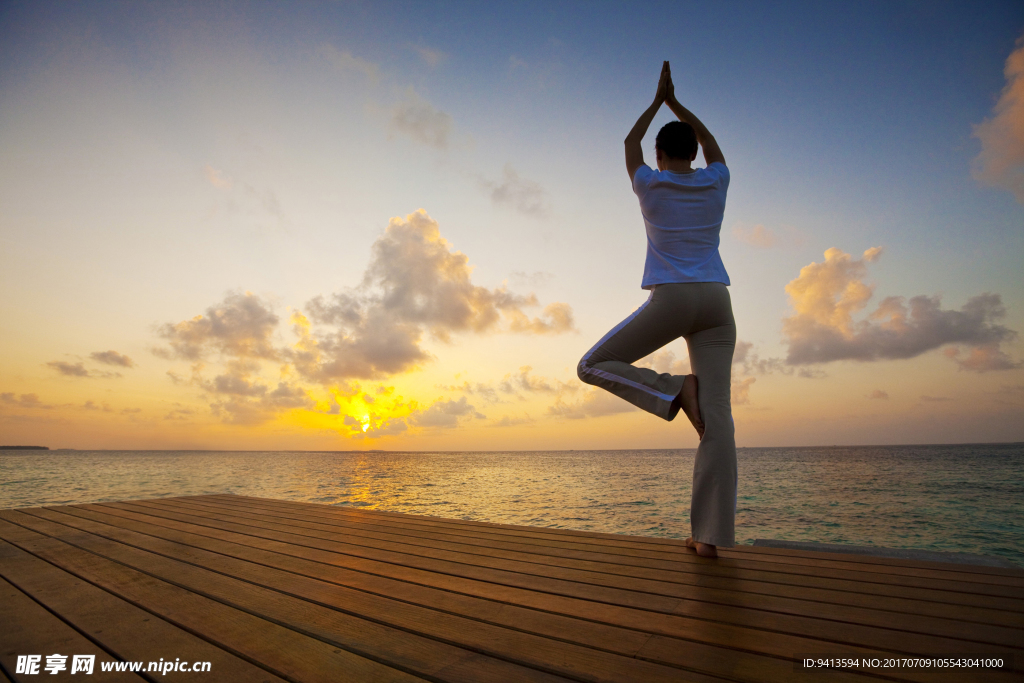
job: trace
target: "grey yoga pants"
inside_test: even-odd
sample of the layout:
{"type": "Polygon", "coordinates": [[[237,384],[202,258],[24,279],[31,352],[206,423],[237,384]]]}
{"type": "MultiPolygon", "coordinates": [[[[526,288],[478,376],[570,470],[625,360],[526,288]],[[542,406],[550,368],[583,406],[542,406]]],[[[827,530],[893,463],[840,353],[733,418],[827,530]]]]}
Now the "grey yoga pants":
{"type": "Polygon", "coordinates": [[[705,430],[695,458],[691,504],[691,526],[693,540],[718,546],[733,547],[737,488],[737,468],[734,426],[731,411],[731,368],[736,339],[736,330],[728,289],[723,283],[656,284],[647,301],[603,337],[578,363],[578,376],[582,381],[603,388],[648,412],[670,421],[676,416],[680,406],[674,401],[683,387],[684,377],[630,365],[681,336],[686,339],[692,372],[698,379],[698,403],[705,430]]]}

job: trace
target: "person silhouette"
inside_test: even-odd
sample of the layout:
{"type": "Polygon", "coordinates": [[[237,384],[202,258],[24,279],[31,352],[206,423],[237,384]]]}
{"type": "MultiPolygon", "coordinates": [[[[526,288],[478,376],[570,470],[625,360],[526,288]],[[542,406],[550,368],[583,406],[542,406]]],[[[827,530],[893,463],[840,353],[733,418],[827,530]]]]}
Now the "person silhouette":
{"type": "Polygon", "coordinates": [[[646,302],[606,334],[581,359],[577,368],[580,380],[606,390],[648,412],[670,421],[682,410],[696,430],[700,439],[695,459],[691,503],[691,535],[685,543],[703,557],[717,557],[717,546],[734,546],[737,473],[735,430],[731,410],[731,369],[736,340],[736,328],[728,288],[730,281],[718,250],[730,174],[719,145],[703,123],[676,100],[669,63],[664,62],[654,102],[642,113],[624,141],[626,166],[641,209],[647,236],[647,255],[641,286],[651,292],[646,302]],[[692,374],[674,375],[631,365],[681,336],[687,343],[692,374]],[[657,172],[645,164],[641,142],[661,104],[667,104],[679,120],[667,123],[656,137],[657,172]],[[692,168],[699,147],[703,152],[707,168],[692,168]]]}

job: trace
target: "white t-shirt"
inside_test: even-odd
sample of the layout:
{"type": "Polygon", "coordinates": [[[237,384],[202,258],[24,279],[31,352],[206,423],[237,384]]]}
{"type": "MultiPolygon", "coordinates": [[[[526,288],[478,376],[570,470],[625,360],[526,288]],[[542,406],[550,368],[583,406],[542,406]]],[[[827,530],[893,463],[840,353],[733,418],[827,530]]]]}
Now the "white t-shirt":
{"type": "Polygon", "coordinates": [[[638,197],[646,229],[648,245],[642,288],[648,289],[657,284],[695,282],[720,282],[729,286],[730,281],[718,250],[730,175],[727,167],[718,161],[688,174],[667,171],[656,171],[642,164],[634,174],[633,189],[638,197]]]}

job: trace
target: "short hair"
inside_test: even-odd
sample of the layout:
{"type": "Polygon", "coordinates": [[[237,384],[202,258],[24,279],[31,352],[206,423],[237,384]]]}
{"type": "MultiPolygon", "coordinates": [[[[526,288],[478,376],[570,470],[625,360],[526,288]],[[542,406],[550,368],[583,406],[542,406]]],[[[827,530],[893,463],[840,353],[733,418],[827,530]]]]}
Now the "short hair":
{"type": "Polygon", "coordinates": [[[690,124],[680,121],[671,121],[663,126],[657,134],[655,148],[662,151],[667,157],[682,159],[694,159],[698,149],[698,143],[694,129],[690,124]]]}

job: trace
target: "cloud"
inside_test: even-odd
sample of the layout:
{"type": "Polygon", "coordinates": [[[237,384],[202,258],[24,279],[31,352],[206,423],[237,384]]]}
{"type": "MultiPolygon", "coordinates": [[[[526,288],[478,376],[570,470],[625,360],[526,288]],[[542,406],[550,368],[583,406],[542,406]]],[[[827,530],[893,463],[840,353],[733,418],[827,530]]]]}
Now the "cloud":
{"type": "Polygon", "coordinates": [[[868,396],[869,399],[881,399],[888,400],[889,396],[887,392],[882,390],[877,389],[873,391],[868,396]]]}
{"type": "Polygon", "coordinates": [[[971,354],[960,364],[963,369],[979,371],[1017,367],[1006,355],[998,351],[999,344],[1014,339],[1018,333],[997,323],[1006,315],[999,294],[987,293],[972,297],[959,311],[942,309],[939,296],[914,296],[907,301],[902,297],[886,297],[864,320],[856,321],[853,316],[865,308],[874,288],[862,282],[867,272],[867,264],[878,259],[882,250],[876,247],[865,251],[862,259],[855,259],[835,247],[826,251],[824,263],[812,263],[801,270],[800,275],[785,287],[795,314],[783,319],[783,332],[789,347],[786,362],[792,366],[843,360],[873,361],[883,359],[908,359],[949,344],[963,344],[972,348],[971,354]]]}
{"type": "Polygon", "coordinates": [[[733,238],[740,242],[757,248],[766,249],[777,247],[802,245],[807,240],[799,231],[790,226],[786,226],[782,230],[769,228],[762,224],[749,224],[742,222],[737,222],[732,229],[733,238]]]}
{"type": "Polygon", "coordinates": [[[558,302],[547,305],[543,310],[542,316],[530,319],[527,315],[517,308],[511,307],[504,313],[509,320],[509,329],[513,332],[537,334],[558,334],[576,330],[574,320],[573,311],[568,304],[558,302]]]}
{"type": "Polygon", "coordinates": [[[133,368],[136,364],[128,356],[121,354],[113,350],[102,352],[94,352],[89,355],[93,360],[105,364],[129,368],[133,368]]]}
{"type": "Polygon", "coordinates": [[[529,287],[537,288],[544,287],[556,278],[553,273],[542,271],[536,271],[532,273],[527,273],[523,271],[516,271],[511,273],[509,278],[513,284],[529,287]]]}
{"type": "Polygon", "coordinates": [[[279,219],[283,220],[285,218],[276,194],[270,189],[259,190],[252,186],[246,183],[243,187],[245,194],[252,199],[258,202],[266,212],[279,219]]]}
{"type": "Polygon", "coordinates": [[[391,128],[422,144],[440,149],[447,148],[452,126],[452,119],[450,115],[433,107],[430,103],[422,98],[410,87],[406,92],[404,100],[393,107],[391,111],[391,128]]]}
{"type": "Polygon", "coordinates": [[[748,228],[740,224],[733,226],[732,233],[734,238],[741,242],[754,246],[762,248],[770,248],[776,246],[779,241],[775,233],[761,224],[756,224],[748,228]]]}
{"type": "Polygon", "coordinates": [[[400,434],[408,430],[408,426],[406,418],[398,417],[393,417],[385,419],[378,424],[370,427],[362,434],[367,438],[379,438],[387,436],[392,436],[400,434]]]}
{"type": "Polygon", "coordinates": [[[302,388],[285,382],[279,382],[273,391],[268,387],[245,378],[242,382],[217,387],[217,392],[229,396],[224,400],[211,403],[211,408],[214,414],[220,416],[226,423],[251,425],[265,422],[281,412],[297,408],[312,409],[315,403],[302,388]]]}
{"type": "Polygon", "coordinates": [[[72,363],[61,361],[53,361],[45,364],[65,376],[70,377],[99,378],[119,378],[123,376],[121,373],[108,371],[91,371],[85,367],[82,362],[72,363]]]}
{"type": "Polygon", "coordinates": [[[501,419],[491,424],[492,427],[508,427],[534,423],[536,421],[528,415],[521,417],[511,417],[505,414],[501,419]]]}
{"type": "Polygon", "coordinates": [[[953,400],[948,397],[936,397],[924,395],[920,396],[921,401],[930,402],[948,402],[953,400]]]}
{"type": "Polygon", "coordinates": [[[185,421],[190,419],[195,413],[193,409],[185,407],[178,407],[171,410],[164,416],[164,420],[179,421],[185,421]]]}
{"type": "Polygon", "coordinates": [[[1018,39],[1016,49],[1009,55],[1004,68],[1006,84],[993,110],[993,116],[974,127],[973,135],[981,141],[982,150],[972,163],[972,174],[978,181],[1008,190],[1013,193],[1019,203],[1024,204],[1024,36],[1018,39]]]}
{"type": "Polygon", "coordinates": [[[308,318],[297,311],[290,320],[300,340],[288,354],[301,376],[320,382],[351,378],[376,378],[410,370],[432,358],[420,345],[425,334],[447,344],[455,333],[484,333],[498,330],[502,317],[508,321],[508,331],[535,334],[567,332],[573,328],[571,307],[561,303],[548,304],[540,317],[529,319],[522,308],[539,305],[535,296],[514,294],[504,286],[494,289],[473,285],[467,256],[455,250],[440,234],[438,224],[421,209],[404,218],[392,218],[384,234],[374,243],[370,262],[358,288],[326,297],[318,296],[307,303],[308,318]]]}
{"type": "Polygon", "coordinates": [[[218,170],[209,165],[204,165],[203,171],[206,178],[211,185],[219,189],[225,189],[230,190],[233,186],[232,180],[218,170]]]}
{"type": "Polygon", "coordinates": [[[560,395],[556,400],[547,410],[548,415],[569,419],[582,419],[588,417],[597,417],[629,412],[640,410],[634,406],[609,392],[599,389],[592,389],[586,393],[584,397],[576,402],[566,403],[560,395]]]}
{"type": "Polygon", "coordinates": [[[440,399],[425,410],[412,416],[411,420],[416,426],[439,428],[449,428],[459,426],[460,420],[479,419],[485,419],[484,415],[475,410],[474,406],[468,403],[467,397],[463,396],[457,400],[440,399]]]}
{"type": "Polygon", "coordinates": [[[18,395],[12,392],[0,393],[0,402],[24,408],[50,409],[54,406],[42,403],[37,394],[33,393],[25,393],[18,395]]]}
{"type": "Polygon", "coordinates": [[[63,375],[73,377],[90,377],[89,371],[85,368],[83,363],[79,362],[74,364],[61,361],[55,361],[45,364],[54,369],[63,375]]]}
{"type": "Polygon", "coordinates": [[[518,372],[506,374],[502,381],[498,385],[498,389],[505,393],[516,393],[523,391],[534,393],[554,393],[564,390],[565,385],[559,382],[557,387],[546,379],[530,375],[533,367],[527,366],[521,366],[518,372]]]}
{"type": "MultiPolygon", "coordinates": [[[[349,380],[381,378],[412,370],[433,358],[422,345],[427,337],[441,343],[451,343],[454,334],[502,332],[542,335],[575,330],[571,307],[558,301],[545,307],[539,316],[530,318],[523,309],[540,305],[536,296],[513,293],[504,285],[492,289],[473,284],[468,258],[441,237],[438,225],[422,209],[403,218],[394,217],[372,247],[370,260],[361,283],[355,288],[309,300],[304,311],[293,310],[288,321],[297,339],[292,346],[274,345],[280,319],[268,303],[251,293],[229,293],[222,301],[207,308],[204,314],[155,329],[168,345],[152,350],[160,358],[191,361],[191,377],[171,369],[165,374],[178,386],[198,388],[204,393],[214,414],[233,424],[256,424],[294,408],[342,416],[342,406],[334,396],[339,391],[350,397],[360,397],[363,405],[378,404],[394,392],[394,387],[381,385],[366,393],[349,380]],[[327,386],[332,398],[318,403],[296,378],[327,386]],[[260,372],[264,361],[278,362],[280,381],[271,383],[260,372]]],[[[444,427],[465,417],[482,418],[464,397],[437,403],[422,411],[414,409],[400,421],[386,422],[374,415],[358,422],[358,433],[369,436],[394,434],[411,426],[444,427]]],[[[477,394],[490,403],[499,401],[494,387],[467,382],[454,390],[477,394]]],[[[119,364],[131,360],[113,351],[93,354],[98,359],[119,364]]],[[[516,379],[523,386],[541,387],[544,381],[528,375],[527,367],[516,379]]],[[[387,410],[392,413],[406,405],[392,396],[387,410]]]]}
{"type": "Polygon", "coordinates": [[[355,56],[349,50],[340,50],[326,43],[319,46],[318,53],[322,58],[339,71],[360,73],[373,83],[377,83],[379,76],[379,68],[376,64],[355,56]]]}
{"type": "Polygon", "coordinates": [[[279,319],[260,298],[249,292],[243,294],[228,294],[221,303],[208,307],[205,314],[174,324],[165,324],[158,329],[158,334],[170,343],[170,350],[156,348],[155,353],[161,357],[197,360],[214,351],[233,356],[246,357],[275,358],[279,355],[272,343],[271,337],[279,319]]]}
{"type": "Polygon", "coordinates": [[[754,352],[752,343],[738,340],[734,351],[733,362],[739,375],[767,375],[776,372],[787,375],[794,374],[794,368],[786,366],[782,358],[771,358],[761,359],[758,353],[754,352]]]}
{"type": "Polygon", "coordinates": [[[472,383],[468,381],[464,381],[462,385],[435,385],[435,387],[444,391],[453,392],[457,391],[466,393],[472,395],[477,395],[483,398],[487,403],[496,403],[503,402],[498,397],[496,389],[489,385],[480,382],[472,383]]]}
{"type": "Polygon", "coordinates": [[[676,359],[675,353],[671,350],[663,348],[636,362],[636,367],[643,367],[652,369],[659,373],[666,373],[676,375],[685,375],[690,374],[690,366],[688,358],[676,359]]]}
{"type": "Polygon", "coordinates": [[[422,46],[417,46],[413,45],[411,49],[415,50],[422,60],[431,67],[436,67],[442,62],[447,59],[447,55],[443,52],[422,46]]]}
{"type": "Polygon", "coordinates": [[[528,216],[539,218],[547,216],[549,212],[548,196],[546,190],[537,182],[521,177],[510,164],[506,164],[503,169],[503,179],[499,182],[491,181],[481,177],[480,182],[482,187],[489,195],[495,204],[509,207],[528,216]]]}
{"type": "Polygon", "coordinates": [[[260,363],[249,357],[239,357],[227,360],[223,367],[223,371],[212,379],[205,379],[202,375],[203,364],[195,364],[192,369],[192,377],[187,380],[173,373],[168,373],[175,384],[184,384],[198,387],[208,396],[212,412],[225,422],[233,424],[258,424],[273,418],[277,413],[297,408],[313,409],[315,402],[304,388],[284,381],[278,382],[275,387],[265,382],[259,375],[261,368],[260,363]]]}
{"type": "Polygon", "coordinates": [[[750,403],[749,394],[751,386],[756,382],[756,378],[752,377],[748,377],[741,380],[735,381],[731,384],[731,403],[734,405],[742,405],[750,403]]]}
{"type": "Polygon", "coordinates": [[[966,370],[980,373],[991,371],[1016,369],[1022,366],[1022,362],[1016,362],[1007,354],[1000,350],[997,343],[982,344],[966,350],[966,355],[961,357],[965,352],[962,348],[954,347],[947,348],[944,352],[946,356],[956,362],[961,370],[966,370]]]}

